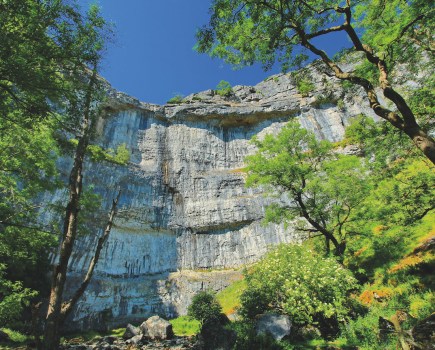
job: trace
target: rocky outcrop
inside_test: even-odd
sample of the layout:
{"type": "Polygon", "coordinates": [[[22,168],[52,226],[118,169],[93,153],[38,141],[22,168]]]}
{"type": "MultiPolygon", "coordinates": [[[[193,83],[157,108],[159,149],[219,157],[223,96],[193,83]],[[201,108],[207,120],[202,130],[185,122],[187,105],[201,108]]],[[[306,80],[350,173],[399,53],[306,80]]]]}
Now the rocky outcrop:
{"type": "Polygon", "coordinates": [[[284,315],[272,314],[264,314],[259,316],[256,320],[256,329],[257,335],[265,334],[269,334],[276,340],[280,340],[285,337],[290,335],[291,327],[291,322],[288,316],[284,315]]]}
{"type": "Polygon", "coordinates": [[[171,323],[158,316],[152,316],[140,325],[140,329],[144,337],[154,340],[164,340],[172,338],[174,335],[171,323]]]}
{"type": "MultiPolygon", "coordinates": [[[[118,214],[109,239],[102,251],[92,282],[72,314],[68,323],[71,328],[96,328],[103,329],[138,321],[156,313],[168,317],[185,312],[192,295],[199,290],[207,288],[219,290],[227,286],[239,273],[240,268],[255,261],[265,253],[270,246],[299,239],[293,228],[280,225],[262,225],[261,221],[267,201],[259,190],[245,187],[244,158],[256,150],[249,141],[255,135],[261,137],[268,133],[277,133],[290,118],[298,118],[301,124],[321,138],[337,141],[343,138],[344,128],[353,116],[363,113],[373,115],[358,89],[345,96],[339,82],[319,73],[319,68],[315,63],[306,70],[316,88],[305,97],[298,92],[293,74],[277,74],[253,87],[235,86],[231,97],[223,98],[210,90],[188,96],[182,104],[160,106],[143,103],[122,93],[110,91],[110,99],[98,124],[99,143],[106,148],[114,148],[125,143],[131,155],[128,166],[92,163],[86,167],[85,178],[104,199],[102,213],[106,213],[119,185],[122,190],[118,214]]],[[[84,235],[77,244],[70,268],[69,291],[83,274],[91,258],[97,237],[97,225],[93,234],[84,235]]],[[[69,169],[70,160],[64,159],[59,167],[69,169]]],[[[57,193],[54,198],[46,199],[52,201],[61,198],[62,193],[57,193]]]]}

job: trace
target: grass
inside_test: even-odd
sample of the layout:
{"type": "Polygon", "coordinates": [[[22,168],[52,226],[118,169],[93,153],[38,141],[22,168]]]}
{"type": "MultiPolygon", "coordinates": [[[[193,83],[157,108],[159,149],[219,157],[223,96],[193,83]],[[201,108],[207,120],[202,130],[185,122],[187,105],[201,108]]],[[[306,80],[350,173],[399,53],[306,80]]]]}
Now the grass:
{"type": "Polygon", "coordinates": [[[119,329],[114,329],[110,331],[110,336],[121,337],[123,336],[126,330],[126,328],[117,328],[119,329]]]}
{"type": "Polygon", "coordinates": [[[200,322],[190,317],[186,316],[180,316],[179,318],[173,319],[169,321],[172,325],[174,334],[177,336],[192,336],[198,334],[200,330],[200,322]]]}
{"type": "Polygon", "coordinates": [[[233,283],[229,286],[220,292],[216,295],[218,302],[222,305],[223,311],[226,315],[234,313],[236,309],[240,306],[240,297],[243,292],[246,288],[246,281],[243,279],[233,283]]]}

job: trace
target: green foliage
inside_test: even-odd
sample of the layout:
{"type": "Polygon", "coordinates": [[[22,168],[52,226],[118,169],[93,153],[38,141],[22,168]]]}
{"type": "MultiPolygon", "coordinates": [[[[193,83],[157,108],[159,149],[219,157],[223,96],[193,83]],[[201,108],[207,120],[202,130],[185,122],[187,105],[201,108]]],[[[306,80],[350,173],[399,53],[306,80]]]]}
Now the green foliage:
{"type": "MultiPolygon", "coordinates": [[[[303,50],[307,50],[322,60],[330,74],[364,88],[373,110],[379,115],[411,138],[414,132],[409,129],[420,129],[420,137],[425,141],[414,143],[434,164],[433,141],[427,132],[416,123],[412,112],[397,89],[390,91],[394,67],[401,63],[407,63],[407,69],[414,78],[418,69],[430,71],[433,66],[433,31],[435,24],[433,13],[433,6],[426,1],[408,1],[394,0],[387,3],[383,0],[350,2],[323,1],[317,0],[305,1],[299,0],[283,2],[278,0],[263,1],[259,0],[248,1],[242,0],[217,0],[212,3],[210,10],[211,16],[209,24],[197,31],[197,51],[222,59],[238,68],[260,62],[265,70],[270,69],[276,62],[280,63],[283,71],[306,62],[309,57],[303,50]],[[319,46],[316,40],[333,32],[341,32],[349,38],[354,50],[364,53],[360,56],[354,55],[354,59],[362,61],[361,65],[348,70],[340,68],[340,57],[333,59],[319,46]],[[376,86],[385,91],[385,96],[395,107],[381,106],[374,91],[376,86]],[[390,113],[391,109],[397,109],[393,117],[390,113]]],[[[308,94],[312,87],[300,80],[298,88],[303,96],[308,94]]],[[[397,72],[404,73],[404,69],[398,67],[397,72]]],[[[403,81],[403,74],[399,77],[403,81]]]]}
{"type": "Polygon", "coordinates": [[[216,87],[216,93],[221,96],[226,97],[230,96],[232,93],[232,87],[230,83],[222,79],[216,87]]]}
{"type": "Polygon", "coordinates": [[[176,95],[167,101],[168,104],[180,104],[184,102],[183,96],[178,94],[176,95]]]}
{"type": "Polygon", "coordinates": [[[0,322],[4,327],[12,324],[20,318],[24,307],[29,306],[30,300],[37,295],[37,292],[23,287],[22,283],[18,281],[17,282],[13,282],[4,278],[6,266],[0,263],[0,322]]]}
{"type": "Polygon", "coordinates": [[[345,108],[345,104],[343,100],[344,99],[339,99],[337,102],[337,108],[340,110],[344,110],[345,108]]]}
{"type": "MultiPolygon", "coordinates": [[[[308,59],[301,48],[311,49],[307,41],[320,36],[326,36],[330,29],[345,20],[345,11],[339,9],[335,1],[297,1],[287,2],[284,7],[278,0],[265,2],[258,0],[248,2],[241,0],[216,0],[211,6],[211,16],[209,24],[200,29],[197,34],[197,50],[222,59],[238,67],[261,62],[265,69],[270,69],[275,62],[279,62],[284,70],[294,66],[299,66],[308,59]]],[[[350,4],[349,10],[353,20],[351,25],[359,27],[362,43],[370,46],[379,57],[387,60],[388,67],[400,62],[415,62],[424,63],[423,55],[431,52],[432,39],[431,34],[434,28],[433,9],[427,1],[404,2],[399,0],[386,2],[381,0],[371,1],[366,0],[350,4]]],[[[345,32],[345,27],[334,29],[345,32]]],[[[319,51],[313,50],[316,55],[323,55],[319,51]]],[[[354,42],[355,49],[360,49],[354,42]]],[[[346,5],[340,4],[344,9],[346,5]]]]}
{"type": "MultiPolygon", "coordinates": [[[[47,191],[52,191],[63,186],[58,177],[56,166],[57,157],[64,151],[66,135],[81,134],[84,114],[88,113],[93,120],[98,112],[98,102],[104,93],[101,84],[92,91],[93,103],[90,109],[85,110],[88,80],[84,72],[89,72],[101,58],[105,43],[111,32],[99,13],[98,8],[93,4],[87,12],[82,12],[75,2],[52,0],[42,1],[19,0],[0,2],[0,28],[2,44],[0,48],[0,201],[0,263],[5,269],[2,275],[2,286],[10,290],[2,300],[2,309],[7,314],[14,312],[10,319],[16,319],[32,297],[37,296],[35,290],[39,291],[38,299],[46,296],[47,288],[48,256],[58,241],[56,228],[41,223],[40,219],[51,206],[39,204],[47,191]],[[46,231],[56,232],[51,234],[46,231]]],[[[115,161],[125,161],[125,151],[121,148],[119,154],[113,154],[115,161]]],[[[25,324],[24,319],[17,323],[25,324]]]]}
{"type": "Polygon", "coordinates": [[[113,336],[118,337],[122,337],[125,332],[126,328],[118,328],[110,330],[110,335],[113,336]]]}
{"type": "Polygon", "coordinates": [[[419,159],[409,159],[406,161],[402,161],[396,166],[401,171],[391,177],[386,177],[377,184],[377,188],[371,193],[368,199],[374,210],[366,213],[380,219],[387,218],[389,223],[399,225],[404,225],[411,224],[423,217],[431,210],[435,209],[435,200],[433,193],[435,186],[435,176],[433,167],[428,164],[424,161],[419,159]]]}
{"type": "Polygon", "coordinates": [[[309,79],[305,78],[304,78],[297,81],[297,85],[296,86],[298,91],[303,97],[307,97],[309,94],[309,93],[313,91],[315,86],[314,85],[309,79]]]}
{"type": "Polygon", "coordinates": [[[355,320],[351,320],[342,326],[342,337],[347,340],[347,344],[358,346],[359,349],[369,350],[374,349],[389,349],[393,350],[396,349],[395,338],[394,334],[390,333],[387,337],[381,340],[379,332],[379,317],[385,316],[379,308],[371,311],[366,315],[360,317],[355,320]]]}
{"type": "Polygon", "coordinates": [[[276,350],[287,349],[278,342],[274,341],[273,337],[264,334],[258,335],[256,334],[255,325],[251,322],[241,321],[237,321],[230,324],[228,328],[235,332],[237,336],[236,342],[233,348],[235,350],[249,350],[253,349],[260,350],[276,350]]]}
{"type": "MultiPolygon", "coordinates": [[[[289,222],[302,216],[313,226],[312,230],[321,234],[333,241],[337,254],[342,254],[343,244],[347,235],[356,229],[355,222],[351,220],[353,213],[370,188],[365,165],[357,156],[341,156],[333,153],[331,143],[327,141],[317,141],[314,135],[306,130],[301,128],[297,122],[289,122],[276,137],[267,134],[262,141],[256,139],[252,140],[258,148],[257,154],[246,158],[248,171],[247,186],[263,186],[272,196],[276,194],[277,200],[267,208],[265,222],[289,222]]],[[[300,229],[306,230],[306,222],[300,222],[300,229]]]]}
{"type": "Polygon", "coordinates": [[[234,313],[238,309],[240,305],[240,297],[243,292],[246,288],[246,281],[243,279],[233,283],[226,288],[219,292],[216,296],[217,301],[219,302],[222,307],[224,313],[227,315],[234,313]]]}
{"type": "Polygon", "coordinates": [[[49,255],[52,250],[57,244],[57,237],[53,234],[33,229],[28,229],[20,227],[10,226],[4,229],[0,237],[0,264],[4,264],[5,268],[6,276],[2,276],[14,281],[21,281],[25,286],[39,291],[44,295],[47,291],[47,287],[48,281],[47,272],[49,268],[49,255]]]}
{"type": "Polygon", "coordinates": [[[219,318],[222,311],[222,308],[216,299],[215,295],[211,292],[207,291],[199,291],[192,299],[192,301],[188,308],[188,316],[189,316],[197,320],[202,324],[208,321],[215,320],[219,318]]]}
{"type": "Polygon", "coordinates": [[[252,318],[257,314],[270,310],[276,310],[289,315],[295,325],[303,325],[324,320],[334,320],[343,321],[349,312],[349,305],[348,298],[349,292],[356,288],[356,281],[350,272],[338,264],[335,259],[322,257],[305,246],[293,245],[281,245],[272,251],[252,268],[246,276],[247,288],[241,297],[242,303],[241,312],[245,317],[252,318]]]}
{"type": "MultiPolygon", "coordinates": [[[[300,39],[292,34],[295,33],[292,27],[283,25],[279,10],[274,12],[273,8],[279,8],[279,2],[274,0],[267,3],[267,5],[260,1],[246,2],[242,0],[219,0],[213,2],[211,9],[212,16],[209,25],[202,28],[197,34],[198,42],[196,48],[199,52],[205,52],[212,56],[221,58],[237,67],[253,64],[260,61],[265,69],[270,69],[275,61],[279,61],[285,71],[292,66],[299,66],[309,58],[304,53],[295,49],[295,45],[300,44],[300,39]]],[[[317,16],[316,11],[304,6],[302,1],[295,1],[286,4],[282,9],[285,19],[297,18],[297,22],[306,32],[314,31],[326,26],[329,21],[333,21],[339,16],[332,12],[317,16]]],[[[333,7],[337,4],[332,1],[309,1],[312,7],[333,7]]]]}
{"type": "Polygon", "coordinates": [[[35,195],[47,190],[53,190],[58,183],[56,177],[57,173],[55,162],[58,152],[58,148],[53,136],[53,130],[54,124],[47,121],[36,122],[32,129],[25,129],[14,123],[2,118],[0,124],[4,131],[0,135],[0,224],[20,224],[24,221],[33,222],[36,207],[32,200],[35,195]]]}
{"type": "MultiPolygon", "coordinates": [[[[7,334],[8,334],[9,338],[10,339],[12,343],[17,343],[21,345],[23,343],[25,343],[28,339],[29,341],[29,337],[15,330],[8,328],[0,328],[0,330],[1,330],[7,334]]],[[[12,347],[15,348],[15,346],[12,347]]]]}
{"type": "Polygon", "coordinates": [[[435,75],[432,74],[422,81],[421,87],[408,91],[409,98],[408,100],[409,104],[412,109],[414,114],[420,125],[430,132],[434,132],[435,127],[435,123],[433,121],[433,117],[435,114],[435,75]]]}
{"type": "Polygon", "coordinates": [[[121,165],[126,165],[130,159],[130,154],[125,143],[121,143],[123,144],[118,145],[116,151],[112,149],[104,149],[97,145],[88,145],[88,151],[93,161],[105,161],[116,164],[121,165]]]}
{"type": "Polygon", "coordinates": [[[378,56],[384,58],[389,66],[393,67],[398,64],[403,62],[411,64],[409,68],[413,69],[412,65],[418,62],[419,65],[424,64],[425,59],[421,59],[425,54],[430,52],[431,32],[433,32],[435,24],[433,13],[433,6],[429,3],[425,1],[419,1],[403,2],[399,0],[394,0],[386,2],[377,0],[375,1],[364,1],[360,2],[355,6],[354,13],[354,19],[357,26],[363,29],[362,40],[374,50],[378,56]]]}
{"type": "Polygon", "coordinates": [[[378,170],[385,169],[386,172],[389,167],[389,164],[396,159],[403,157],[407,157],[418,154],[414,148],[411,140],[400,132],[390,124],[384,121],[376,122],[371,118],[363,115],[359,115],[353,119],[351,123],[346,129],[345,137],[347,143],[359,145],[365,153],[368,158],[372,158],[368,165],[374,170],[378,170]]]}
{"type": "Polygon", "coordinates": [[[173,331],[176,336],[191,336],[195,335],[199,333],[201,327],[201,323],[197,320],[188,316],[180,316],[179,318],[173,319],[169,321],[173,327],[173,331]]]}

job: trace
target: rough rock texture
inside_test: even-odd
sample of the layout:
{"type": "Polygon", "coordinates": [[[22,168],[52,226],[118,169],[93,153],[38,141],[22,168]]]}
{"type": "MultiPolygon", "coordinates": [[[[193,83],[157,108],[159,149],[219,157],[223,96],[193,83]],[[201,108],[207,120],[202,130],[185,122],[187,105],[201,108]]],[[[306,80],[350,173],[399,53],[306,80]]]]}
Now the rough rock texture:
{"type": "MultiPolygon", "coordinates": [[[[235,86],[231,97],[223,98],[210,90],[188,96],[183,104],[159,106],[143,103],[122,93],[111,91],[111,98],[98,125],[99,142],[103,147],[115,149],[124,142],[132,155],[128,166],[108,164],[89,164],[85,169],[85,181],[95,184],[95,190],[105,199],[103,213],[107,211],[119,185],[122,190],[118,215],[108,241],[103,249],[92,282],[72,314],[68,324],[70,328],[96,328],[103,329],[141,320],[154,314],[170,317],[184,313],[194,292],[206,288],[217,290],[224,288],[239,274],[238,270],[245,264],[253,263],[266,252],[269,246],[298,239],[298,235],[293,229],[278,225],[261,226],[266,200],[258,189],[245,189],[244,158],[255,151],[254,146],[248,142],[255,134],[261,137],[267,133],[277,133],[289,119],[297,118],[304,127],[314,131],[318,137],[336,141],[343,139],[344,128],[353,116],[363,113],[374,115],[357,88],[353,94],[345,96],[339,82],[320,73],[316,63],[306,70],[316,89],[304,97],[299,94],[292,74],[281,74],[271,77],[255,86],[235,86]]],[[[96,234],[83,236],[77,244],[71,264],[68,291],[73,291],[90,261],[97,238],[96,234]]],[[[64,159],[60,167],[65,170],[70,168],[70,160],[64,159]]],[[[59,200],[63,194],[59,193],[47,200],[59,200]]]]}
{"type": "Polygon", "coordinates": [[[154,340],[164,340],[172,338],[174,335],[171,324],[166,320],[158,316],[152,316],[142,323],[140,327],[143,335],[147,338],[154,340]]]}
{"type": "Polygon", "coordinates": [[[140,337],[133,342],[129,340],[126,341],[121,338],[108,336],[106,337],[98,337],[84,344],[68,343],[63,344],[60,346],[60,350],[131,350],[136,349],[144,350],[159,349],[166,350],[173,349],[171,350],[191,349],[195,348],[195,339],[192,337],[176,337],[170,340],[158,341],[149,341],[145,339],[142,339],[142,336],[135,336],[140,337]]]}
{"type": "Polygon", "coordinates": [[[127,324],[126,329],[122,337],[124,338],[122,339],[129,339],[134,337],[135,336],[139,335],[140,333],[141,332],[139,328],[134,326],[130,324],[127,324]]]}
{"type": "Polygon", "coordinates": [[[291,322],[288,316],[284,315],[272,314],[263,314],[257,318],[256,323],[256,330],[257,334],[269,334],[276,340],[280,340],[286,336],[290,335],[291,327],[291,322]]]}

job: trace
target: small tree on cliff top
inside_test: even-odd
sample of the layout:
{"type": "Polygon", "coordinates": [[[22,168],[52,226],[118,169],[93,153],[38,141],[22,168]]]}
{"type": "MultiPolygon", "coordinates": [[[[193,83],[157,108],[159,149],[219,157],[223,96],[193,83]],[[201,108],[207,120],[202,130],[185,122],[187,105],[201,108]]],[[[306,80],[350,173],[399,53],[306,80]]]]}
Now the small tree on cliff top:
{"type": "Polygon", "coordinates": [[[205,52],[214,57],[224,58],[228,62],[237,66],[250,65],[258,61],[268,70],[277,59],[286,68],[304,62],[308,57],[296,51],[298,46],[320,57],[335,77],[363,87],[370,105],[374,112],[410,137],[414,144],[435,164],[435,142],[417,122],[413,112],[403,97],[393,88],[390,78],[392,68],[402,62],[407,62],[432,65],[434,52],[433,37],[435,23],[433,6],[430,1],[420,0],[409,1],[393,0],[360,1],[353,3],[349,0],[344,1],[296,0],[214,0],[211,7],[211,19],[209,25],[199,30],[197,48],[199,52],[205,52]],[[355,50],[364,53],[366,60],[366,68],[362,74],[353,71],[345,71],[312,40],[333,32],[343,32],[348,36],[355,50]],[[385,97],[393,103],[397,111],[389,109],[379,101],[375,90],[375,86],[381,89],[385,97]],[[378,83],[369,78],[377,75],[378,83]],[[360,27],[361,31],[355,30],[356,25],[360,27]]]}

